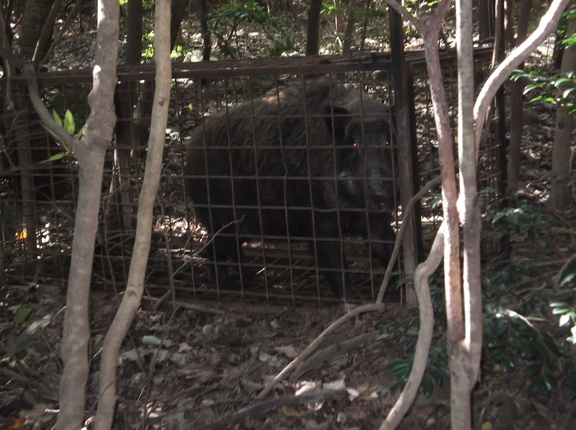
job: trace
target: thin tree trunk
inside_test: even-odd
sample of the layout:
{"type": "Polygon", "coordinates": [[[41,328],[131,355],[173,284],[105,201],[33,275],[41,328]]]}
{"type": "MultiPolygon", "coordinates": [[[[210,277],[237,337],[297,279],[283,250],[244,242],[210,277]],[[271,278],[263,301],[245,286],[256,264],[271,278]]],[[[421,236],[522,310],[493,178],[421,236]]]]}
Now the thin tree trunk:
{"type": "Polygon", "coordinates": [[[504,5],[505,9],[504,18],[504,43],[506,52],[507,52],[514,47],[514,28],[515,18],[516,0],[505,0],[504,5]]]}
{"type": "Polygon", "coordinates": [[[37,255],[37,243],[38,219],[36,211],[36,195],[34,187],[34,163],[32,157],[33,148],[32,147],[33,142],[30,138],[32,134],[30,127],[30,121],[28,110],[30,108],[29,101],[20,99],[17,102],[18,110],[23,112],[22,115],[17,116],[15,122],[18,125],[15,127],[17,154],[18,152],[18,164],[20,168],[20,189],[22,204],[22,222],[26,232],[25,239],[25,247],[28,258],[34,259],[37,255]]]}
{"type": "Polygon", "coordinates": [[[479,0],[478,5],[479,15],[478,19],[479,23],[479,37],[480,41],[484,41],[494,36],[494,0],[479,0]]]}
{"type": "Polygon", "coordinates": [[[40,39],[44,23],[46,22],[46,18],[49,14],[54,0],[26,0],[21,24],[20,25],[21,30],[19,36],[19,45],[20,49],[19,54],[25,59],[30,60],[33,58],[37,43],[40,39]]]}
{"type": "Polygon", "coordinates": [[[127,32],[125,58],[125,63],[129,65],[132,64],[140,64],[142,55],[142,35],[143,9],[142,0],[128,0],[127,9],[127,18],[126,22],[127,26],[127,32]]]}
{"type": "MultiPolygon", "coordinates": [[[[569,0],[555,0],[542,18],[536,31],[518,48],[513,51],[492,74],[485,84],[473,109],[471,105],[473,91],[471,65],[471,6],[460,4],[457,12],[458,20],[459,86],[461,107],[459,107],[460,176],[462,193],[457,209],[454,158],[446,102],[437,46],[439,27],[450,6],[450,0],[443,0],[432,14],[418,21],[395,0],[387,0],[389,4],[415,27],[423,35],[429,81],[438,136],[441,168],[445,243],[444,256],[445,283],[448,326],[448,349],[452,379],[451,384],[451,412],[452,428],[465,429],[471,428],[470,392],[478,376],[482,331],[480,291],[480,218],[476,182],[476,165],[478,157],[478,145],[490,103],[496,92],[514,68],[530,54],[556,26],[561,14],[569,0]],[[461,286],[459,244],[459,224],[458,213],[463,224],[464,248],[464,292],[461,286]],[[475,130],[471,127],[470,118],[475,120],[475,130]]],[[[412,369],[410,377],[416,372],[412,369]]]]}
{"type": "Polygon", "coordinates": [[[343,47],[342,51],[345,55],[351,51],[352,42],[355,25],[355,14],[353,10],[356,4],[356,0],[350,0],[349,5],[348,21],[347,21],[345,30],[344,34],[343,47]]]}
{"type": "MultiPolygon", "coordinates": [[[[30,116],[27,112],[30,106],[28,100],[19,97],[15,102],[16,109],[23,111],[23,115],[18,115],[16,120],[18,124],[16,140],[19,166],[22,167],[20,177],[20,184],[22,199],[23,224],[26,229],[26,250],[30,258],[35,258],[37,247],[36,239],[37,221],[35,206],[35,197],[33,170],[33,144],[30,140],[30,116]]],[[[46,18],[50,13],[53,1],[45,0],[26,0],[21,24],[21,30],[19,36],[19,53],[25,60],[32,60],[40,41],[46,39],[42,37],[42,32],[46,18]]],[[[9,49],[9,44],[4,47],[9,49]]],[[[45,47],[43,43],[39,44],[45,47]]],[[[9,90],[7,86],[7,95],[9,90]]]]}
{"type": "Polygon", "coordinates": [[[170,2],[156,2],[155,25],[155,49],[156,81],[149,143],[148,147],[145,173],[142,188],[140,192],[136,234],[126,291],[116,315],[106,335],[103,346],[100,370],[99,400],[94,429],[101,430],[109,429],[112,423],[116,398],[116,367],[120,348],[136,312],[140,305],[150,246],[153,216],[153,208],[159,186],[169,103],[171,79],[170,46],[170,2]]]}
{"type": "Polygon", "coordinates": [[[202,50],[202,57],[203,61],[210,61],[211,54],[212,44],[211,36],[208,24],[208,17],[209,9],[207,0],[199,0],[199,9],[201,30],[203,43],[202,50]]]}
{"type": "Polygon", "coordinates": [[[32,60],[35,66],[35,69],[38,70],[41,60],[47,52],[49,46],[49,41],[53,32],[54,26],[58,13],[61,8],[63,0],[55,0],[47,17],[44,17],[44,23],[42,31],[36,44],[32,60]]]}
{"type": "Polygon", "coordinates": [[[177,40],[180,33],[180,29],[182,21],[186,14],[187,9],[189,4],[189,0],[172,0],[171,12],[170,33],[170,52],[174,49],[177,40]]]}
{"type": "Polygon", "coordinates": [[[342,5],[342,0],[333,0],[335,11],[335,24],[336,30],[338,34],[343,34],[345,31],[344,15],[342,5]]]}
{"type": "MultiPolygon", "coordinates": [[[[572,141],[571,137],[574,123],[574,115],[569,115],[565,108],[559,107],[557,111],[555,133],[552,158],[552,181],[550,198],[552,206],[559,211],[563,211],[569,199],[568,181],[570,177],[571,163],[571,147],[572,141]]],[[[572,71],[576,71],[576,45],[566,45],[563,55],[560,72],[563,74],[572,71]]],[[[568,19],[566,35],[571,35],[576,33],[576,18],[573,16],[568,19]]],[[[576,2],[572,0],[572,6],[576,2]]]]}
{"type": "Polygon", "coordinates": [[[481,218],[477,186],[477,166],[476,147],[473,112],[474,102],[474,70],[472,4],[470,0],[456,0],[458,76],[458,139],[460,192],[458,205],[463,239],[463,295],[458,298],[463,302],[464,316],[464,333],[459,332],[460,340],[453,351],[449,350],[451,377],[451,418],[452,428],[471,428],[471,393],[479,375],[482,340],[481,245],[481,218]]]}
{"type": "MultiPolygon", "coordinates": [[[[517,80],[511,83],[510,114],[510,141],[508,149],[509,158],[508,169],[508,184],[510,188],[514,190],[519,188],[520,176],[521,148],[523,129],[524,95],[524,82],[521,80],[517,80]]],[[[530,0],[524,0],[521,4],[520,15],[518,21],[517,38],[515,39],[514,46],[519,46],[527,37],[528,26],[532,1],[530,0]]],[[[519,68],[523,68],[522,64],[519,68]]]]}
{"type": "Polygon", "coordinates": [[[307,27],[307,34],[306,55],[317,55],[319,52],[320,26],[320,16],[322,1],[320,0],[311,0],[310,7],[308,12],[307,27]]]}
{"type": "MultiPolygon", "coordinates": [[[[451,5],[451,0],[442,0],[432,15],[420,20],[413,17],[395,1],[389,0],[389,4],[411,22],[423,36],[428,77],[439,144],[439,155],[441,168],[444,240],[444,269],[446,304],[448,325],[448,354],[450,358],[450,366],[452,377],[452,390],[458,393],[466,391],[454,386],[456,382],[463,382],[462,355],[461,345],[465,338],[465,330],[463,317],[462,286],[460,263],[460,243],[459,216],[457,206],[457,194],[454,149],[448,113],[448,105],[444,86],[438,48],[439,29],[451,5]]],[[[452,411],[461,421],[457,428],[470,428],[470,397],[463,397],[456,399],[452,396],[452,411]]],[[[472,152],[476,154],[473,147],[472,152]]]]}
{"type": "MultiPolygon", "coordinates": [[[[572,0],[553,0],[548,10],[540,20],[539,25],[529,37],[518,47],[511,52],[499,65],[492,73],[484,84],[476,101],[474,108],[474,115],[476,123],[476,137],[475,141],[479,142],[487,116],[489,107],[495,94],[503,83],[507,80],[511,73],[533,52],[542,44],[546,37],[554,31],[557,27],[558,22],[567,5],[572,0]]],[[[479,151],[478,146],[475,151],[479,151]]]]}
{"type": "MultiPolygon", "coordinates": [[[[403,185],[400,189],[400,198],[403,212],[412,197],[418,190],[418,179],[416,173],[416,138],[413,134],[412,120],[415,115],[413,99],[413,73],[408,67],[405,60],[404,45],[404,32],[402,27],[403,19],[395,10],[390,9],[390,43],[392,55],[392,78],[394,84],[395,128],[395,139],[397,148],[399,181],[403,185]]],[[[417,266],[420,261],[420,242],[417,238],[420,228],[420,205],[418,205],[409,218],[405,212],[403,215],[402,226],[406,225],[403,238],[403,262],[405,274],[414,275],[417,266]]],[[[406,303],[410,306],[417,306],[417,299],[414,288],[406,288],[406,303]]]]}
{"type": "MultiPolygon", "coordinates": [[[[110,186],[109,199],[106,200],[105,209],[107,221],[118,220],[120,230],[128,231],[132,229],[133,220],[132,216],[133,212],[132,208],[129,181],[130,181],[130,161],[132,157],[132,150],[140,141],[140,130],[136,125],[135,108],[138,98],[137,90],[138,82],[120,82],[117,86],[115,96],[115,103],[117,118],[115,131],[116,143],[114,150],[114,162],[113,177],[110,186]]],[[[141,63],[142,57],[143,7],[142,0],[129,0],[127,6],[127,25],[126,48],[124,55],[124,64],[129,65],[137,65],[141,63]]]]}
{"type": "Polygon", "coordinates": [[[392,430],[398,427],[402,419],[409,409],[417,395],[426,367],[433,333],[434,323],[433,309],[429,286],[429,278],[435,272],[442,261],[444,249],[444,238],[443,225],[438,230],[429,255],[425,262],[419,264],[414,273],[414,282],[420,313],[420,323],[417,343],[415,349],[413,367],[405,386],[399,398],[380,427],[380,430],[392,430]]]}
{"type": "Polygon", "coordinates": [[[48,62],[51,55],[56,47],[61,41],[65,33],[69,28],[73,20],[77,16],[81,16],[80,10],[84,0],[77,0],[72,8],[63,24],[60,27],[58,32],[44,56],[39,63],[40,65],[44,64],[48,62]]]}
{"type": "Polygon", "coordinates": [[[423,32],[427,67],[438,136],[442,183],[443,218],[445,223],[444,274],[447,321],[447,335],[449,363],[452,377],[451,384],[451,409],[452,423],[456,415],[460,423],[456,428],[466,429],[470,427],[470,398],[456,397],[454,391],[461,393],[456,384],[463,383],[461,366],[462,360],[460,346],[465,336],[463,314],[461,273],[460,262],[460,242],[459,219],[456,203],[458,197],[457,193],[455,165],[450,125],[449,121],[447,100],[444,88],[438,49],[438,28],[433,28],[431,23],[427,21],[426,31],[423,32]]]}
{"type": "Polygon", "coordinates": [[[97,230],[105,152],[111,140],[115,122],[113,98],[116,81],[116,68],[118,44],[119,7],[117,0],[98,0],[98,26],[94,73],[94,86],[88,98],[91,113],[86,123],[86,129],[83,139],[74,146],[74,152],[77,157],[79,166],[79,196],[75,221],[72,255],[68,285],[61,354],[64,366],[60,389],[60,410],[56,426],[58,430],[81,428],[84,414],[85,392],[89,369],[87,351],[90,336],[88,316],[90,283],[93,261],[95,239],[97,230]]]}

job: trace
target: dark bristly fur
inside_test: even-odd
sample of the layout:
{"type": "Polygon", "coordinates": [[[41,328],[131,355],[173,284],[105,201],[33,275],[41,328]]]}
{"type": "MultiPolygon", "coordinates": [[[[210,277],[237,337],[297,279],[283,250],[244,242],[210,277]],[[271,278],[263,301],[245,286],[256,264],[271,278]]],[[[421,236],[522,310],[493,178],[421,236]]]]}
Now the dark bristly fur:
{"type": "MultiPolygon", "coordinates": [[[[240,237],[281,236],[295,238],[309,238],[309,248],[320,270],[328,279],[340,297],[352,297],[340,242],[341,236],[362,236],[370,241],[373,257],[386,264],[390,257],[395,236],[390,224],[390,212],[394,209],[393,172],[390,151],[386,146],[390,134],[386,107],[358,90],[316,83],[245,103],[225,110],[209,119],[196,130],[187,149],[185,173],[187,191],[199,219],[212,235],[229,225],[216,236],[209,249],[218,286],[224,287],[230,280],[225,266],[217,264],[231,258],[235,262],[243,262],[240,237]]],[[[247,279],[250,272],[243,269],[240,275],[247,279]]]]}

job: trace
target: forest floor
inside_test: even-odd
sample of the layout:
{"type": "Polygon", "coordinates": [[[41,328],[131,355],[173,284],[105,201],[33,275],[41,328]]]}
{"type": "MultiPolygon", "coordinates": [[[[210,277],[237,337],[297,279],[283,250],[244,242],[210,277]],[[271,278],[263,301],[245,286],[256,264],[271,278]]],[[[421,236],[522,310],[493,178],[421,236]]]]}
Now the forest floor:
{"type": "MultiPolygon", "coordinates": [[[[383,314],[366,314],[353,319],[327,338],[316,352],[278,384],[264,402],[257,402],[256,397],[266,384],[344,311],[343,305],[294,307],[240,302],[174,301],[145,297],[122,349],[118,369],[117,415],[114,428],[315,429],[377,429],[400,393],[389,366],[395,360],[402,360],[411,354],[415,332],[406,334],[401,329],[402,323],[416,320],[417,312],[398,303],[387,303],[383,314]]],[[[0,428],[50,428],[54,423],[58,402],[59,376],[62,370],[59,354],[65,300],[64,285],[13,285],[2,288],[5,297],[1,312],[0,336],[4,351],[0,372],[0,428]],[[32,312],[29,324],[15,324],[15,308],[28,309],[32,312]]],[[[528,361],[517,363],[517,369],[505,372],[495,367],[484,370],[473,396],[475,428],[510,429],[575,429],[576,420],[571,413],[573,404],[564,391],[554,390],[529,393],[528,361]]],[[[87,416],[93,414],[97,399],[99,355],[105,333],[117,309],[119,298],[95,292],[91,299],[90,373],[87,416]]],[[[420,394],[414,406],[401,424],[400,429],[446,429],[450,427],[449,379],[444,372],[441,386],[435,384],[431,395],[420,394]]]]}

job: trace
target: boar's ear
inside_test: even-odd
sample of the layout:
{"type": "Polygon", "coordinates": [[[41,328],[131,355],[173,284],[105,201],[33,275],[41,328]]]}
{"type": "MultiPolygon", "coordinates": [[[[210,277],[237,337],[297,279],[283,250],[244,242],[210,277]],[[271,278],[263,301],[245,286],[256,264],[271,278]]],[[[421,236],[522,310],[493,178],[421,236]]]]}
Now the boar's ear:
{"type": "Polygon", "coordinates": [[[344,108],[336,106],[329,106],[324,107],[325,120],[329,130],[331,134],[337,137],[344,138],[346,126],[349,120],[349,111],[344,108]]]}

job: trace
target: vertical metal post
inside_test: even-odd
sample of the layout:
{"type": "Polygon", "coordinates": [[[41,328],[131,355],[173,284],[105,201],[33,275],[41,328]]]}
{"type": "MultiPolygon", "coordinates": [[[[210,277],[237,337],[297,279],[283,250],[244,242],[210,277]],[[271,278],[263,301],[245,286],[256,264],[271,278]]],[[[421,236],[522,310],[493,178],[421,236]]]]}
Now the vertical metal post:
{"type": "MultiPolygon", "coordinates": [[[[415,122],[412,71],[406,64],[404,54],[402,19],[400,15],[390,7],[390,31],[392,67],[395,97],[395,132],[398,155],[398,164],[401,204],[404,209],[409,200],[418,191],[417,147],[415,131],[415,122]]],[[[414,213],[408,218],[403,218],[403,223],[409,223],[404,235],[403,248],[405,272],[412,276],[421,257],[421,239],[420,204],[414,206],[414,213]]],[[[413,292],[407,292],[407,300],[409,304],[416,302],[413,292]]]]}

